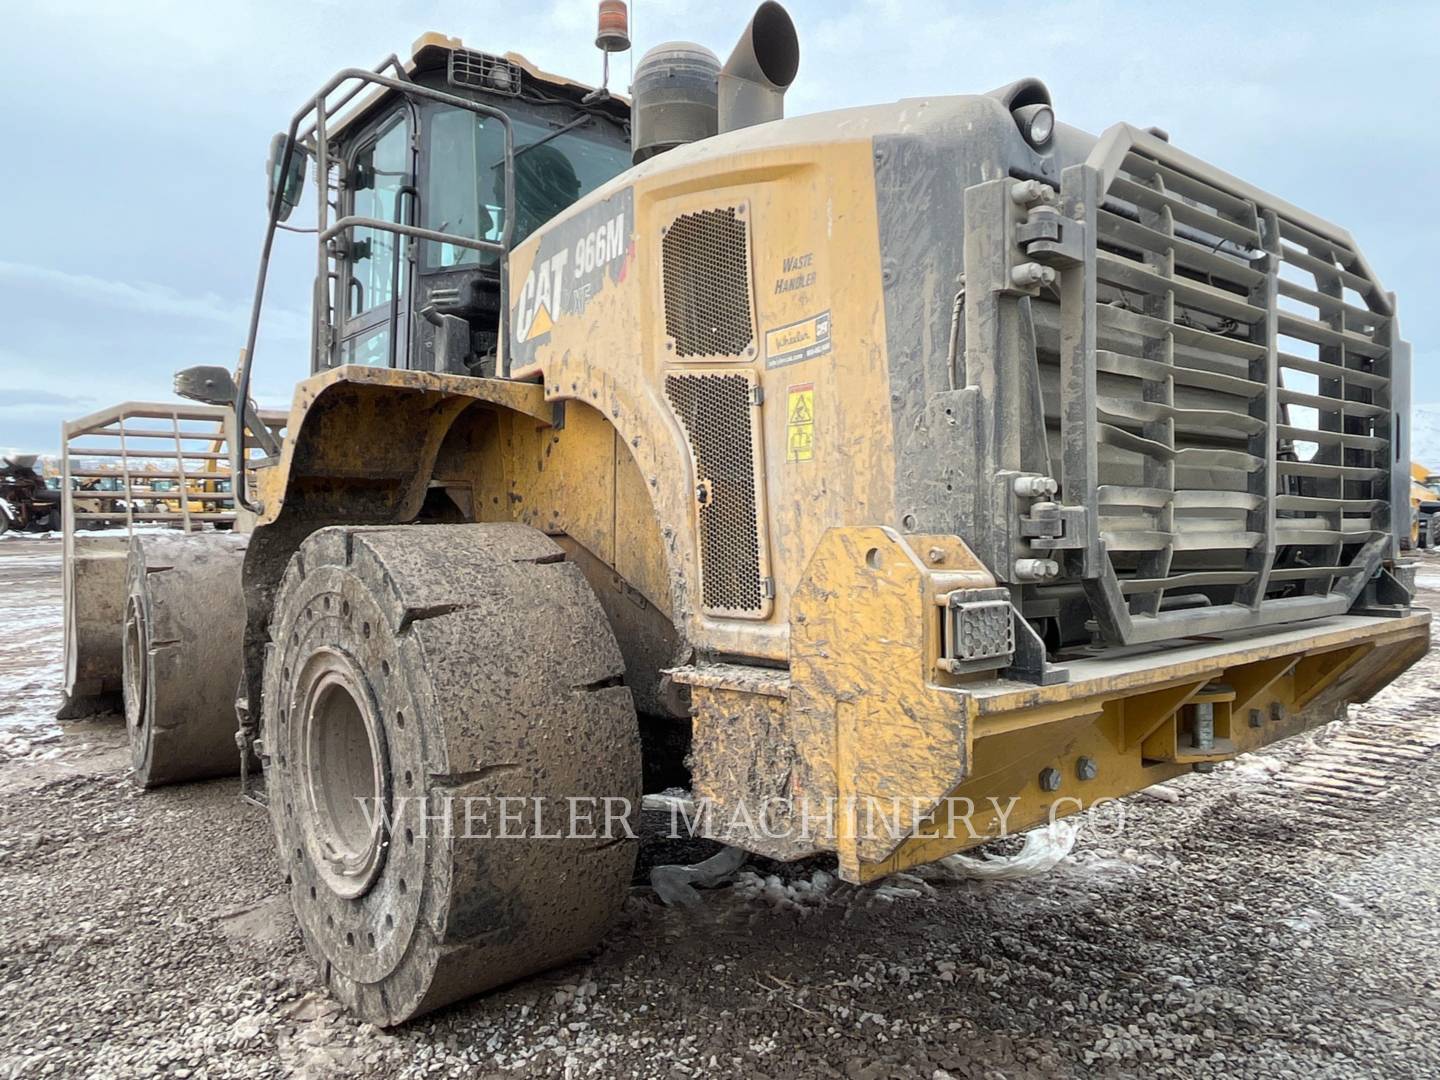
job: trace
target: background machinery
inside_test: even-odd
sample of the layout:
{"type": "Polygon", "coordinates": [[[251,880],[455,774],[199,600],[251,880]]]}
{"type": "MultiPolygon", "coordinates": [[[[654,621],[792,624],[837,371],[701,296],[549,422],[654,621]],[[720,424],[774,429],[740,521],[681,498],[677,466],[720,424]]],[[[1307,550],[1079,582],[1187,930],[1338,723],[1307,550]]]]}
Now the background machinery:
{"type": "Polygon", "coordinates": [[[1434,533],[1435,516],[1440,510],[1440,478],[1425,465],[1412,461],[1410,469],[1410,503],[1413,519],[1409,541],[1413,548],[1431,548],[1437,543],[1434,533]]]}
{"type": "MultiPolygon", "coordinates": [[[[134,662],[141,653],[152,656],[150,677],[130,687],[128,702],[137,765],[152,755],[145,738],[148,699],[156,696],[176,702],[163,724],[205,729],[218,747],[199,772],[192,769],[176,779],[228,774],[236,770],[233,700],[241,666],[236,654],[243,620],[237,577],[215,602],[215,560],[230,560],[238,576],[240,548],[232,536],[238,517],[230,483],[230,447],[236,431],[229,408],[185,402],[130,401],[67,422],[62,428],[61,481],[56,501],[62,534],[64,629],[64,701],[59,714],[64,719],[102,711],[123,698],[126,648],[133,650],[131,669],[138,678],[145,669],[134,662]],[[174,606],[207,625],[204,657],[184,651],[194,637],[173,627],[155,636],[138,619],[161,607],[151,591],[176,592],[174,606]],[[127,585],[132,545],[142,578],[154,588],[129,589],[127,585]],[[192,560],[208,569],[201,581],[190,581],[188,565],[192,560]],[[214,633],[227,622],[233,629],[216,642],[214,633]],[[212,688],[207,699],[197,684],[212,688]],[[229,680],[227,691],[212,689],[229,680]]],[[[274,446],[286,418],[284,413],[266,413],[257,420],[274,446]]],[[[244,454],[261,453],[255,435],[246,435],[244,454]]],[[[151,774],[142,766],[135,777],[148,785],[151,774]]]]}
{"type": "MultiPolygon", "coordinates": [[[[832,852],[844,879],[861,883],[1219,761],[1333,718],[1395,677],[1427,649],[1429,614],[1414,610],[1398,552],[1406,506],[1408,358],[1393,305],[1346,232],[1179,150],[1163,134],[1118,124],[1096,137],[1058,123],[1046,86],[1030,78],[992,92],[782,118],[800,50],[785,10],[763,3],[725,66],[697,44],[660,45],[637,65],[633,103],[438,36],[422,37],[409,61],[339,72],[271,145],[271,208],[249,345],[236,380],[219,368],[181,373],[183,393],[222,403],[252,432],[248,387],[271,243],[312,175],[318,186],[312,375],[297,386],[283,440],[253,455],[232,440],[231,483],[246,518],[243,565],[192,566],[187,590],[245,605],[236,765],[252,752],[265,769],[268,806],[301,930],[332,992],[369,1020],[389,1024],[577,955],[599,940],[629,886],[635,846],[622,829],[574,829],[573,806],[636,806],[645,780],[689,785],[704,836],[783,860],[832,852]]],[[[217,652],[202,619],[156,629],[162,550],[131,549],[126,683],[135,698],[157,683],[158,641],[183,642],[164,662],[199,683],[217,652]]],[[[178,780],[199,765],[150,739],[152,774],[178,780]]],[[[626,44],[613,2],[602,12],[602,46],[626,44]]],[[[185,725],[179,706],[135,736],[185,725]]]]}
{"type": "Polygon", "coordinates": [[[31,532],[44,532],[55,528],[59,498],[56,492],[46,484],[45,479],[35,468],[40,455],[26,454],[13,454],[0,460],[0,535],[12,529],[31,532]]]}

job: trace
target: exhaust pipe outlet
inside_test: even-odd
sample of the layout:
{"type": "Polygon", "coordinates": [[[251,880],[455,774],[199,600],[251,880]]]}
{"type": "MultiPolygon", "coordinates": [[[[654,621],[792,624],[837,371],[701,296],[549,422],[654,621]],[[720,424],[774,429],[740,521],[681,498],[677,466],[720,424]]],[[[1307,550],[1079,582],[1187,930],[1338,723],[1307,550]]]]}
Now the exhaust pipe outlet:
{"type": "Polygon", "coordinates": [[[798,37],[791,17],[779,3],[768,0],[758,8],[719,74],[719,132],[726,132],[782,118],[785,93],[797,74],[799,62],[798,37]]]}

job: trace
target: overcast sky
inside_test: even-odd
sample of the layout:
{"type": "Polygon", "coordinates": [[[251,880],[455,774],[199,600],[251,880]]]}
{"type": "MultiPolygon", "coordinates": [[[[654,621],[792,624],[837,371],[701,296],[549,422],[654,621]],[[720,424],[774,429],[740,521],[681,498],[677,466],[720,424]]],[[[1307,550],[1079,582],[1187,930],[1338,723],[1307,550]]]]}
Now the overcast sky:
{"type": "MultiPolygon", "coordinates": [[[[466,0],[462,3],[278,0],[201,5],[191,0],[4,0],[0,7],[0,87],[9,106],[0,113],[0,176],[8,193],[0,260],[0,447],[54,450],[60,421],[124,399],[168,398],[174,370],[199,363],[232,365],[243,342],[262,231],[267,143],[305,97],[340,67],[372,64],[431,29],[459,36],[475,49],[522,52],[543,68],[597,81],[593,0],[466,0]]],[[[1415,345],[1416,403],[1440,401],[1440,221],[1435,190],[1440,174],[1434,114],[1440,106],[1440,4],[1208,3],[1047,3],[792,2],[803,50],[800,74],[787,106],[792,114],[919,95],[980,92],[1030,74],[1048,82],[1060,119],[1094,132],[1120,120],[1166,128],[1175,144],[1352,230],[1383,282],[1398,295],[1404,333],[1415,345]]],[[[306,373],[313,238],[283,235],[257,366],[257,391],[266,404],[288,404],[292,383],[306,373]]],[[[755,5],[701,0],[642,0],[633,15],[636,54],[665,39],[692,38],[725,55],[755,5]]],[[[630,60],[620,59],[622,89],[630,60]]]]}

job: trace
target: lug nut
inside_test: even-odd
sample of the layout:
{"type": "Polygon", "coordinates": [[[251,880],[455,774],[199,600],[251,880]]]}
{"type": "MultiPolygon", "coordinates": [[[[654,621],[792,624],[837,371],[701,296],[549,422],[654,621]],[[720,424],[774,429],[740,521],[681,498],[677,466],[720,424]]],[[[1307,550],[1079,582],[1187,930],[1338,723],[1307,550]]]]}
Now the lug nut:
{"type": "Polygon", "coordinates": [[[1076,767],[1076,773],[1079,780],[1084,781],[1094,780],[1098,773],[1098,766],[1093,758],[1086,756],[1082,756],[1077,760],[1076,767]]]}
{"type": "Polygon", "coordinates": [[[1059,770],[1053,767],[1045,767],[1039,775],[1039,784],[1042,790],[1049,792],[1054,792],[1060,788],[1062,781],[1062,776],[1059,770]]]}
{"type": "Polygon", "coordinates": [[[928,550],[927,555],[928,561],[933,564],[941,564],[944,560],[944,551],[938,547],[933,547],[928,550]]]}
{"type": "Polygon", "coordinates": [[[1048,559],[1019,559],[1014,563],[1013,576],[1016,581],[1023,582],[1039,582],[1053,579],[1059,576],[1060,568],[1057,561],[1048,559]]]}

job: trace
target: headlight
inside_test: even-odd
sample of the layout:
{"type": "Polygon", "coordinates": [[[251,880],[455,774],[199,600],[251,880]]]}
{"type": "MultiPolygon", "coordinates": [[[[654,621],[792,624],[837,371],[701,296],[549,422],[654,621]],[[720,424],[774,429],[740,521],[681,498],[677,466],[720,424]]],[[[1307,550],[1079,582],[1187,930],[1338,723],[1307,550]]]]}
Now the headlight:
{"type": "Polygon", "coordinates": [[[512,73],[509,67],[497,64],[491,68],[487,75],[487,80],[494,89],[504,92],[512,91],[512,73]]]}
{"type": "Polygon", "coordinates": [[[1037,149],[1042,149],[1048,144],[1054,133],[1055,119],[1052,107],[1045,104],[1033,104],[1016,109],[1013,114],[1020,131],[1030,145],[1037,149]]]}

